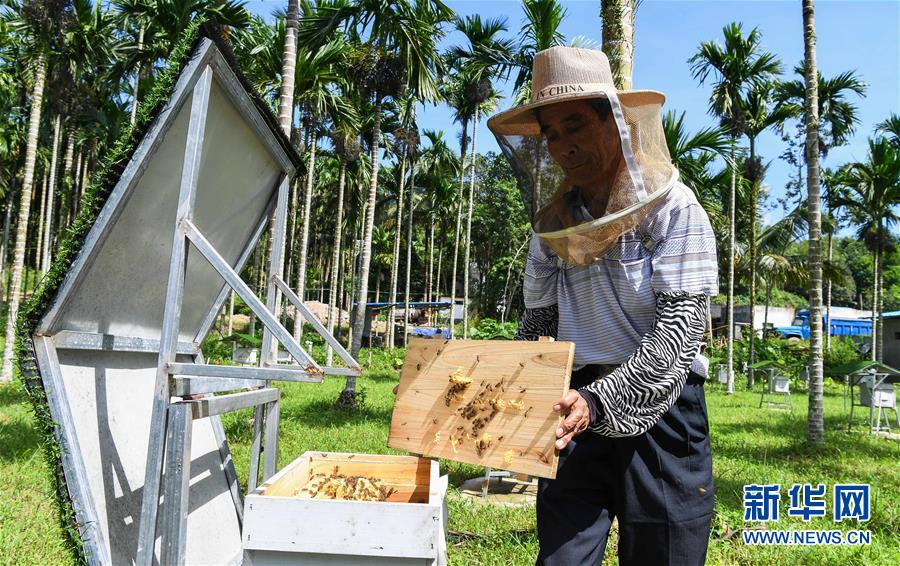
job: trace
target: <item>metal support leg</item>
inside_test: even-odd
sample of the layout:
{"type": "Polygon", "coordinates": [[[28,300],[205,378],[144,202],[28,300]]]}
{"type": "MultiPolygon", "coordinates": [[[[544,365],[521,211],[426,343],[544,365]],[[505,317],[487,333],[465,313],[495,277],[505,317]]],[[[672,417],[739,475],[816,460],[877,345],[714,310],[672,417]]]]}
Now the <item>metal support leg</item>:
{"type": "Polygon", "coordinates": [[[279,402],[276,401],[266,404],[265,432],[264,445],[265,446],[264,455],[263,476],[262,481],[263,483],[276,474],[277,467],[278,447],[278,435],[280,416],[279,402]]]}
{"type": "Polygon", "coordinates": [[[160,528],[162,540],[161,564],[172,565],[183,565],[185,561],[191,457],[192,418],[190,405],[185,403],[170,404],[168,415],[168,431],[166,446],[166,481],[164,485],[163,513],[160,528]]]}
{"type": "Polygon", "coordinates": [[[261,449],[261,439],[262,425],[265,414],[263,405],[257,405],[254,411],[253,436],[250,455],[248,487],[247,494],[251,493],[256,489],[259,479],[259,464],[261,449]]]}

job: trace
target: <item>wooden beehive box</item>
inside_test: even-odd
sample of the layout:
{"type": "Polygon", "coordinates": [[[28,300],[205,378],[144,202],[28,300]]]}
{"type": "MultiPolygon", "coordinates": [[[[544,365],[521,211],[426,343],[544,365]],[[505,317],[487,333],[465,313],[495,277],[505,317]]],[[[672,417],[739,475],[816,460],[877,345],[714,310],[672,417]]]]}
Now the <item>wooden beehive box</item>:
{"type": "Polygon", "coordinates": [[[552,407],[568,389],[574,356],[574,344],[569,342],[552,342],[459,340],[441,341],[420,339],[410,341],[401,375],[388,444],[395,449],[555,479],[558,455],[555,445],[555,431],[562,418],[552,407]],[[452,382],[460,378],[471,381],[466,387],[452,382]]]}
{"type": "Polygon", "coordinates": [[[256,566],[292,563],[312,564],[383,565],[391,564],[437,566],[446,564],[446,503],[447,476],[439,476],[438,463],[429,459],[409,456],[348,454],[307,451],[253,492],[245,500],[242,539],[245,559],[256,566]],[[305,499],[293,496],[317,473],[377,478],[394,490],[386,501],[347,501],[324,499],[305,499]]]}

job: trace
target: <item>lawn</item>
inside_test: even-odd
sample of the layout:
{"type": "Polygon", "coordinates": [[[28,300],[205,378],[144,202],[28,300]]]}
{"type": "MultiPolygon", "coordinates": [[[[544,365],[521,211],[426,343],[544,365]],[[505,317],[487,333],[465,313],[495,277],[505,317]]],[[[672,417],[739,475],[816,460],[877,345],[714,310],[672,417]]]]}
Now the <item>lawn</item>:
{"type": "MultiPolygon", "coordinates": [[[[828,382],[825,403],[827,438],[823,446],[811,448],[804,443],[806,399],[802,393],[792,395],[793,412],[757,408],[760,394],[743,391],[729,397],[711,385],[707,391],[713,442],[716,508],[709,554],[709,564],[895,564],[900,562],[900,440],[873,437],[863,432],[846,433],[846,415],[840,388],[828,382]],[[856,547],[777,547],[745,546],[736,530],[749,525],[743,522],[742,487],[751,483],[781,483],[782,489],[781,521],[769,525],[769,529],[869,529],[872,533],[872,545],[856,547]],[[832,485],[839,482],[872,484],[872,520],[862,525],[846,521],[836,525],[830,518],[814,519],[808,524],[786,516],[788,486],[794,483],[826,483],[830,499],[832,485]]],[[[0,394],[0,563],[64,563],[70,561],[58,526],[48,473],[25,397],[16,386],[2,386],[0,394]]],[[[306,450],[391,453],[386,444],[393,399],[391,390],[398,378],[392,358],[376,353],[373,367],[358,381],[364,397],[361,410],[351,413],[332,408],[343,381],[332,378],[322,384],[284,384],[281,414],[280,464],[284,465],[306,450]]],[[[452,488],[448,496],[450,515],[450,561],[454,564],[532,564],[537,552],[534,507],[504,508],[471,503],[452,488]]],[[[224,422],[242,483],[246,481],[251,428],[249,411],[227,415],[224,422]]],[[[453,486],[482,472],[478,467],[442,460],[441,469],[449,474],[453,486]]],[[[616,564],[614,534],[607,549],[608,564],[616,564]]]]}

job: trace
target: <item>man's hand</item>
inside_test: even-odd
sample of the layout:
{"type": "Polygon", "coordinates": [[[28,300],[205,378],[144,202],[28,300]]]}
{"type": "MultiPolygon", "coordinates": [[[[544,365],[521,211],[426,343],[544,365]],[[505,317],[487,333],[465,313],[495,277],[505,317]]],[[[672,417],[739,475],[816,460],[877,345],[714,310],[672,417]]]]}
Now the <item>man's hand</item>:
{"type": "Polygon", "coordinates": [[[556,432],[557,439],[556,444],[556,449],[563,449],[571,441],[573,437],[581,433],[586,430],[590,423],[590,414],[588,405],[577,391],[573,389],[571,389],[553,406],[554,410],[559,412],[566,416],[558,428],[556,432]]]}

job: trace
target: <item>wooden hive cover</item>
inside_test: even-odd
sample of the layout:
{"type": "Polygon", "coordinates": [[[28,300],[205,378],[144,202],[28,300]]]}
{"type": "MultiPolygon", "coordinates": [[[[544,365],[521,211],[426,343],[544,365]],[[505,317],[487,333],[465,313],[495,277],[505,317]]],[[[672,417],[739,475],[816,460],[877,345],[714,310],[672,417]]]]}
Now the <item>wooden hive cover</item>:
{"type": "Polygon", "coordinates": [[[419,339],[410,341],[401,375],[388,443],[391,448],[479,465],[549,478],[555,478],[558,453],[555,447],[555,431],[562,418],[552,407],[568,390],[574,355],[574,344],[570,342],[551,342],[460,340],[445,341],[419,339]]]}

